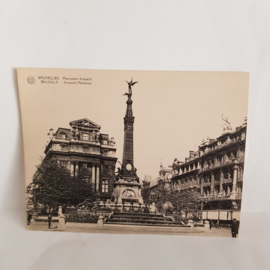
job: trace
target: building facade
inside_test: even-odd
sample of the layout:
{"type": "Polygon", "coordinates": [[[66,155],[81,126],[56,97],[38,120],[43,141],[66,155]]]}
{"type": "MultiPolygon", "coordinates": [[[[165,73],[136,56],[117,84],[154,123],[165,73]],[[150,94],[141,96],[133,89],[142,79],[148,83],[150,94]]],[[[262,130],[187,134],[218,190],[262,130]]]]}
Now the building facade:
{"type": "Polygon", "coordinates": [[[171,189],[174,191],[184,192],[186,190],[194,190],[198,192],[200,196],[202,215],[203,213],[203,219],[207,219],[228,221],[234,218],[240,221],[240,213],[243,184],[244,162],[245,152],[246,130],[247,123],[245,118],[245,123],[234,130],[227,128],[220,136],[215,139],[208,139],[199,146],[197,151],[190,151],[189,155],[183,163],[175,159],[172,168],[171,189]]]}
{"type": "Polygon", "coordinates": [[[111,199],[112,189],[113,191],[113,185],[115,178],[115,166],[117,159],[115,156],[116,150],[114,138],[110,139],[108,134],[100,133],[101,126],[86,118],[70,122],[70,129],[64,128],[59,128],[53,135],[51,139],[48,143],[45,150],[45,159],[50,158],[56,158],[59,163],[69,169],[72,176],[76,176],[81,169],[84,168],[88,170],[91,176],[89,180],[91,184],[92,190],[98,194],[101,200],[111,199]]]}
{"type": "Polygon", "coordinates": [[[162,163],[161,163],[159,171],[159,176],[153,179],[149,176],[145,176],[143,183],[143,187],[144,201],[148,203],[150,203],[151,199],[156,193],[160,188],[164,189],[168,191],[171,191],[171,186],[172,170],[172,166],[164,167],[162,163]]]}
{"type": "Polygon", "coordinates": [[[188,156],[182,162],[175,159],[172,165],[165,168],[162,164],[160,165],[159,176],[155,181],[144,181],[143,185],[146,194],[153,195],[162,187],[171,192],[178,192],[180,198],[185,197],[190,194],[193,201],[195,197],[196,202],[192,201],[196,207],[195,211],[199,211],[202,219],[220,220],[223,223],[230,223],[233,218],[240,220],[241,201],[242,197],[244,166],[247,118],[242,125],[233,130],[228,125],[222,134],[215,139],[208,139],[202,142],[197,151],[190,151],[188,156]]]}

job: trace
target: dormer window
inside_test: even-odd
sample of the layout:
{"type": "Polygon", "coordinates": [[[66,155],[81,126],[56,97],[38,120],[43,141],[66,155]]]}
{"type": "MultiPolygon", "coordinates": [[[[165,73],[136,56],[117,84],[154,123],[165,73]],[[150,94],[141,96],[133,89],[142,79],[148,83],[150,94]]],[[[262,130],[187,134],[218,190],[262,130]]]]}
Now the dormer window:
{"type": "Polygon", "coordinates": [[[87,133],[83,133],[82,139],[85,141],[89,141],[89,134],[87,133]]]}
{"type": "Polygon", "coordinates": [[[59,139],[61,139],[65,140],[67,138],[67,134],[63,132],[62,131],[59,135],[59,139]]]}

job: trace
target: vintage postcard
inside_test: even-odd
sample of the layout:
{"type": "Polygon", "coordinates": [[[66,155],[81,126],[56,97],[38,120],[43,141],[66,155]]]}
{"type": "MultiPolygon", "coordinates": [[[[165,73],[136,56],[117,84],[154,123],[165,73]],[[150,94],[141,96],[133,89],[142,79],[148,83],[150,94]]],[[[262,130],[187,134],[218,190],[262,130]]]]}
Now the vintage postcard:
{"type": "Polygon", "coordinates": [[[204,72],[158,71],[101,70],[27,68],[18,68],[17,73],[24,147],[26,207],[27,230],[80,232],[188,235],[199,236],[238,237],[244,176],[249,74],[245,72],[204,72]]]}

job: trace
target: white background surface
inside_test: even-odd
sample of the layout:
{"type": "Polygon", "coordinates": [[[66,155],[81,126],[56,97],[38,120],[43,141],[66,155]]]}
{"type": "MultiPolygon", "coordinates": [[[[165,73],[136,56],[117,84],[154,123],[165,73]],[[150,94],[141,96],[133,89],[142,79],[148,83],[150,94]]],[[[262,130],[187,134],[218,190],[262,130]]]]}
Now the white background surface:
{"type": "Polygon", "coordinates": [[[270,198],[269,156],[270,76],[270,1],[204,0],[174,1],[89,1],[36,1],[0,0],[0,55],[1,131],[0,135],[1,147],[1,179],[0,184],[1,214],[0,269],[181,269],[270,269],[269,250],[269,212],[270,198]],[[102,234],[29,232],[25,230],[24,179],[21,125],[15,75],[15,67],[49,67],[62,68],[159,70],[250,71],[250,85],[247,145],[240,239],[198,237],[139,235],[108,235],[102,234]]]}

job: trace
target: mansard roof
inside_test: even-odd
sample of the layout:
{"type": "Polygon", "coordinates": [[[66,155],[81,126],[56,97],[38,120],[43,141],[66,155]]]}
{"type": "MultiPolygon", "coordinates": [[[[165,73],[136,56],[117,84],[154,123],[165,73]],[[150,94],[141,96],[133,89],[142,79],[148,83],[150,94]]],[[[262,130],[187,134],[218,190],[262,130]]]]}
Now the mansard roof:
{"type": "Polygon", "coordinates": [[[92,121],[87,118],[85,118],[81,119],[72,121],[69,123],[71,127],[75,127],[73,126],[80,127],[87,127],[93,129],[98,129],[98,131],[101,127],[101,126],[92,121]]]}

